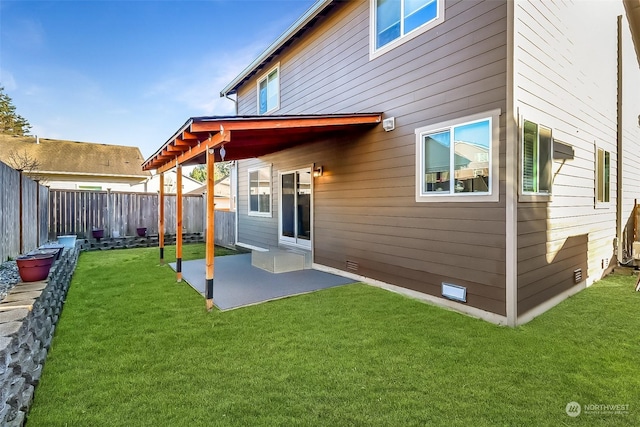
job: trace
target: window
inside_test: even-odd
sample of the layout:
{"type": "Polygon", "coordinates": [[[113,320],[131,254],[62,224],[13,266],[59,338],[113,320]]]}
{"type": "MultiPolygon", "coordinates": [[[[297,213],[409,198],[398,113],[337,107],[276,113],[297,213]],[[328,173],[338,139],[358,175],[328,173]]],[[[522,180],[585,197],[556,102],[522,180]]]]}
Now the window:
{"type": "Polygon", "coordinates": [[[552,178],[552,138],[551,129],[530,121],[525,120],[523,125],[522,148],[522,194],[551,194],[552,178]]]}
{"type": "Polygon", "coordinates": [[[498,201],[497,183],[498,125],[499,109],[492,112],[466,117],[450,123],[430,126],[416,130],[417,140],[416,152],[417,160],[416,202],[457,201],[498,201]]]}
{"type": "Polygon", "coordinates": [[[610,202],[610,152],[609,152],[599,148],[598,147],[596,157],[596,203],[606,203],[610,202]]]}
{"type": "Polygon", "coordinates": [[[264,75],[261,79],[258,80],[258,110],[259,114],[265,114],[277,109],[279,106],[279,64],[277,66],[264,75]]]}
{"type": "Polygon", "coordinates": [[[384,48],[385,51],[435,26],[444,21],[444,0],[371,0],[372,16],[371,20],[372,34],[372,53],[384,48]]]}
{"type": "Polygon", "coordinates": [[[271,216],[271,167],[264,167],[262,168],[253,170],[249,170],[249,215],[256,216],[271,216]]]}

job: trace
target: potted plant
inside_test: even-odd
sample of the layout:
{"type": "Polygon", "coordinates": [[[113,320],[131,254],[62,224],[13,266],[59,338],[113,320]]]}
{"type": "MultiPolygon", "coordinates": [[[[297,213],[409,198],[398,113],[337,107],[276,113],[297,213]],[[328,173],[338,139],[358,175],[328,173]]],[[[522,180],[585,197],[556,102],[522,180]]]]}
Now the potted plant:
{"type": "Polygon", "coordinates": [[[55,260],[55,254],[51,253],[52,254],[45,254],[29,255],[18,257],[16,261],[18,268],[19,274],[23,282],[32,282],[46,279],[52,265],[55,260]]]}
{"type": "Polygon", "coordinates": [[[92,235],[97,241],[101,241],[99,240],[104,237],[104,229],[102,229],[94,228],[92,231],[92,235]]]}
{"type": "Polygon", "coordinates": [[[138,237],[144,237],[146,236],[147,228],[145,227],[139,227],[136,229],[138,237]]]}

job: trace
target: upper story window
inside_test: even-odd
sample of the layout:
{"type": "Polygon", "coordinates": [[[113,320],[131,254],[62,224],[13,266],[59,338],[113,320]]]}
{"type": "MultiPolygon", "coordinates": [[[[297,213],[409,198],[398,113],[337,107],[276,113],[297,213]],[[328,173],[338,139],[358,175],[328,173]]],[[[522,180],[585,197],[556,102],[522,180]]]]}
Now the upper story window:
{"type": "Polygon", "coordinates": [[[416,154],[417,158],[416,167],[416,202],[472,201],[498,201],[498,166],[499,132],[498,123],[500,110],[489,112],[466,117],[453,121],[425,127],[416,130],[416,154]]]}
{"type": "Polygon", "coordinates": [[[371,0],[371,33],[372,37],[371,44],[371,56],[374,57],[422,33],[444,21],[444,0],[371,0]]]}
{"type": "Polygon", "coordinates": [[[259,169],[253,169],[249,170],[249,207],[248,214],[251,216],[271,216],[271,167],[267,166],[259,169]]]}
{"type": "Polygon", "coordinates": [[[280,87],[279,80],[279,64],[260,78],[257,83],[257,88],[258,110],[259,114],[266,114],[279,108],[279,91],[280,87]]]}
{"type": "Polygon", "coordinates": [[[610,203],[610,152],[600,148],[598,148],[596,152],[596,167],[595,171],[596,177],[596,204],[610,203]]]}
{"type": "Polygon", "coordinates": [[[542,194],[547,195],[551,194],[552,182],[552,156],[553,152],[552,143],[552,134],[551,129],[538,124],[531,121],[525,120],[523,125],[522,146],[522,177],[521,181],[523,194],[542,194]]]}

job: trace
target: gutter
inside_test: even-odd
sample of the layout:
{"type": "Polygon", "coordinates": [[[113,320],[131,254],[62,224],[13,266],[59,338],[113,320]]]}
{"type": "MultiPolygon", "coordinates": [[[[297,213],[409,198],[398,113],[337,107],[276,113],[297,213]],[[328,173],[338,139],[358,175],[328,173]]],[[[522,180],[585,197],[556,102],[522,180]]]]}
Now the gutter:
{"type": "Polygon", "coordinates": [[[220,91],[220,97],[227,97],[227,95],[236,93],[237,87],[253,72],[265,61],[308,24],[323,10],[333,2],[333,0],[318,0],[281,35],[260,55],[243,70],[238,76],[220,91]]]}

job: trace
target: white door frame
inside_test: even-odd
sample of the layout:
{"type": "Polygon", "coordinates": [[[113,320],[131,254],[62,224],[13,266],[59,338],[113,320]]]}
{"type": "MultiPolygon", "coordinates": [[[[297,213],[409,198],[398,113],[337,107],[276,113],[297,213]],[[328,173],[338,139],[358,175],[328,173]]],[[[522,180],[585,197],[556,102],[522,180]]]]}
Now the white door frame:
{"type": "MultiPolygon", "coordinates": [[[[311,250],[313,246],[313,236],[314,222],[313,213],[314,209],[313,205],[314,201],[314,180],[312,172],[313,168],[310,166],[290,170],[280,171],[278,173],[278,192],[279,196],[278,211],[278,240],[279,244],[311,250]],[[282,198],[283,194],[282,189],[282,176],[298,172],[302,172],[309,173],[310,177],[310,238],[308,241],[300,239],[296,237],[292,238],[282,236],[282,218],[283,212],[282,205],[283,201],[282,198]]],[[[295,213],[296,218],[295,223],[297,229],[297,210],[295,213]]]]}

